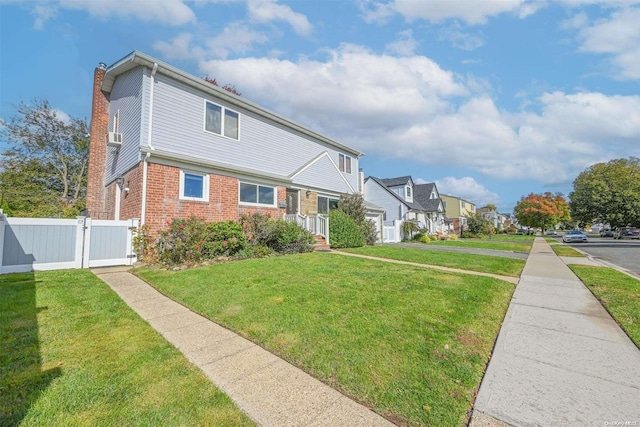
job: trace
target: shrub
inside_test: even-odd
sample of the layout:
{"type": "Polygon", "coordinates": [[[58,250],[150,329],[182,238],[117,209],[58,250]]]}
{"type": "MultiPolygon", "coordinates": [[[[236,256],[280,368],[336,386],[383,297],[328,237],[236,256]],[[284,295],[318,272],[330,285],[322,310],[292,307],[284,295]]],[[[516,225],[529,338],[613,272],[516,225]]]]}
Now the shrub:
{"type": "Polygon", "coordinates": [[[452,240],[457,240],[458,238],[458,236],[454,233],[450,233],[452,234],[448,234],[448,238],[452,240]]]}
{"type": "Polygon", "coordinates": [[[332,247],[339,248],[360,247],[365,245],[365,240],[361,230],[352,218],[351,218],[345,213],[339,210],[332,210],[329,214],[330,242],[332,247]]]}
{"type": "Polygon", "coordinates": [[[374,245],[377,239],[377,232],[375,222],[366,219],[366,208],[363,196],[358,193],[354,193],[356,194],[342,195],[338,203],[338,210],[342,211],[354,221],[359,229],[367,245],[374,245]]]}
{"type": "Polygon", "coordinates": [[[413,234],[412,240],[417,241],[422,241],[425,236],[425,234],[421,231],[419,231],[419,232],[414,235],[413,234]]]}
{"type": "Polygon", "coordinates": [[[431,242],[431,238],[430,237],[426,235],[422,235],[419,240],[420,242],[425,243],[429,243],[431,242]]]}
{"type": "Polygon", "coordinates": [[[158,257],[161,262],[169,264],[196,263],[222,256],[230,256],[236,254],[246,246],[246,240],[241,225],[231,221],[212,223],[206,223],[202,220],[192,217],[188,219],[174,219],[168,225],[168,229],[160,231],[157,247],[158,257]]]}
{"type": "Polygon", "coordinates": [[[308,252],[312,250],[312,246],[313,236],[306,230],[295,223],[273,218],[267,215],[258,213],[251,215],[244,215],[240,218],[240,222],[245,232],[250,243],[255,246],[263,246],[280,253],[297,253],[308,252]]]}
{"type": "Polygon", "coordinates": [[[477,235],[469,231],[463,231],[461,237],[464,238],[476,238],[477,236],[477,235]]]}

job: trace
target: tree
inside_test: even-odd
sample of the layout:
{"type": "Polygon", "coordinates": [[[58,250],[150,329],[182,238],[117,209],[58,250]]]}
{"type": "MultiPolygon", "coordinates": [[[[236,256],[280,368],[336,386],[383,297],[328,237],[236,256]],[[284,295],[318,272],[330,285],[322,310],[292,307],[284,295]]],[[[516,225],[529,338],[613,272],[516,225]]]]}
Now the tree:
{"type": "Polygon", "coordinates": [[[579,174],[573,184],[573,192],[569,194],[571,214],[577,220],[584,223],[599,222],[609,223],[613,227],[630,225],[635,226],[640,226],[640,158],[631,157],[627,159],[615,159],[605,163],[599,163],[591,166],[579,174]]]}
{"type": "Polygon", "coordinates": [[[376,226],[374,222],[366,218],[366,206],[363,196],[359,193],[342,195],[338,203],[337,209],[348,215],[355,222],[362,234],[366,244],[369,245],[374,245],[377,239],[377,233],[376,226]]]}
{"type": "Polygon", "coordinates": [[[569,220],[570,216],[568,203],[561,193],[554,194],[547,192],[543,194],[535,194],[531,193],[527,196],[522,198],[516,205],[514,209],[515,215],[521,225],[531,227],[539,227],[544,230],[548,226],[554,226],[561,221],[569,220]]]}
{"type": "Polygon", "coordinates": [[[85,120],[71,117],[67,120],[60,117],[47,100],[37,99],[29,104],[23,102],[17,108],[17,114],[8,122],[2,121],[2,136],[9,144],[9,149],[3,153],[2,168],[0,175],[0,191],[2,204],[15,215],[26,216],[75,216],[85,205],[89,142],[88,127],[85,120]]]}
{"type": "Polygon", "coordinates": [[[404,221],[403,221],[401,225],[401,229],[403,236],[407,239],[412,239],[414,234],[421,230],[420,229],[417,219],[409,219],[404,221]]]}
{"type": "Polygon", "coordinates": [[[238,96],[241,96],[241,93],[237,91],[235,85],[231,84],[228,83],[222,86],[219,85],[216,79],[217,78],[211,78],[205,75],[204,80],[213,85],[217,87],[220,87],[225,90],[238,96]]]}
{"type": "Polygon", "coordinates": [[[479,235],[484,234],[490,235],[496,233],[493,224],[489,220],[485,218],[479,213],[473,214],[466,214],[467,222],[467,231],[475,235],[479,235]]]}
{"type": "Polygon", "coordinates": [[[497,211],[497,206],[494,204],[488,204],[482,209],[487,209],[489,211],[497,211]]]}

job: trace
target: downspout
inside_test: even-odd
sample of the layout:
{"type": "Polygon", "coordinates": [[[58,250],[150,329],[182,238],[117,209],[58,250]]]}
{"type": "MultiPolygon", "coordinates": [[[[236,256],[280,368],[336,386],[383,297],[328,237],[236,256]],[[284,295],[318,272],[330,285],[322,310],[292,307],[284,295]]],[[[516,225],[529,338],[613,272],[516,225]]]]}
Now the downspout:
{"type": "Polygon", "coordinates": [[[148,160],[151,154],[147,152],[144,158],[143,163],[143,171],[142,194],[142,200],[141,215],[140,224],[141,226],[145,224],[146,214],[146,202],[147,186],[148,160]]]}
{"type": "Polygon", "coordinates": [[[153,111],[154,89],[155,76],[158,68],[158,64],[154,62],[153,68],[151,74],[151,85],[149,93],[149,108],[148,125],[147,146],[152,150],[154,149],[151,142],[152,138],[151,134],[152,130],[153,111]]]}
{"type": "MultiPolygon", "coordinates": [[[[155,76],[158,68],[158,64],[154,63],[151,75],[151,86],[149,92],[149,105],[148,124],[147,145],[149,149],[153,150],[152,142],[152,128],[153,110],[154,88],[155,76]]],[[[143,171],[142,194],[142,200],[140,224],[141,226],[145,224],[146,220],[147,177],[148,175],[148,160],[151,154],[147,152],[143,161],[143,171]]]]}

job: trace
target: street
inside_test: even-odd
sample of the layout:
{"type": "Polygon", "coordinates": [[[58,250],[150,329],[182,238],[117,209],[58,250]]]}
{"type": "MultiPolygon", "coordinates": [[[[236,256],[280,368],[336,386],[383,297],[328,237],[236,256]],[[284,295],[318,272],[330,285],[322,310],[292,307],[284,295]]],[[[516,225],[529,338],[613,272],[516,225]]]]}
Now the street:
{"type": "MultiPolygon", "coordinates": [[[[623,240],[615,240],[610,237],[593,237],[589,236],[589,243],[570,243],[569,245],[585,252],[597,259],[606,261],[633,272],[640,277],[640,241],[627,239],[623,240]]],[[[558,241],[561,241],[561,236],[558,236],[558,241]]]]}

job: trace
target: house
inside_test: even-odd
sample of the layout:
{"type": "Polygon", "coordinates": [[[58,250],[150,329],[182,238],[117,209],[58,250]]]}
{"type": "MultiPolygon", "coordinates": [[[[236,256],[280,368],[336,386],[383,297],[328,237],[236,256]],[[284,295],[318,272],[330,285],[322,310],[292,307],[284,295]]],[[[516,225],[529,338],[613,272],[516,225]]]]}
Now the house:
{"type": "Polygon", "coordinates": [[[494,227],[496,231],[500,231],[505,229],[505,223],[509,216],[500,213],[495,210],[488,207],[478,208],[477,212],[481,214],[482,217],[490,222],[494,227]]]}
{"type": "Polygon", "coordinates": [[[174,218],[198,217],[208,221],[236,220],[242,215],[258,212],[299,222],[317,234],[328,233],[328,220],[325,216],[342,195],[361,191],[359,160],[363,153],[320,134],[249,101],[145,54],[135,51],[108,67],[103,63],[95,70],[94,78],[87,199],[87,209],[91,217],[101,219],[119,219],[138,218],[155,234],[174,218]]]}
{"type": "Polygon", "coordinates": [[[444,194],[440,194],[444,206],[446,217],[452,221],[453,229],[456,234],[461,234],[465,229],[466,231],[467,217],[470,216],[475,215],[476,211],[475,204],[469,201],[456,196],[444,194]]]}
{"type": "Polygon", "coordinates": [[[364,197],[367,202],[379,206],[384,209],[383,219],[386,233],[382,239],[386,242],[401,240],[400,226],[405,220],[415,220],[422,228],[426,228],[427,232],[432,234],[445,231],[444,210],[435,184],[415,184],[410,176],[405,176],[394,178],[383,179],[370,176],[364,180],[364,197]],[[423,206],[418,199],[424,200],[427,207],[423,206]]]}
{"type": "Polygon", "coordinates": [[[422,207],[427,219],[427,227],[430,234],[440,233],[444,233],[449,231],[445,221],[445,212],[443,203],[438,191],[435,183],[427,183],[423,184],[417,184],[414,188],[414,198],[422,207]]]}

